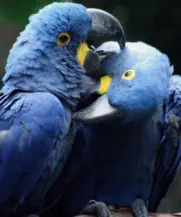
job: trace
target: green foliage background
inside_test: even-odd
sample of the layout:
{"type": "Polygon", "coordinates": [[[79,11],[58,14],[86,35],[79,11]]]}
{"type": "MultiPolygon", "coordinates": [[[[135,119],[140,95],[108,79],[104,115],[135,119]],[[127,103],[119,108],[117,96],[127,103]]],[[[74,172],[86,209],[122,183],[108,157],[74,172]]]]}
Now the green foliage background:
{"type": "Polygon", "coordinates": [[[29,1],[23,0],[14,1],[10,0],[1,0],[0,3],[0,18],[2,21],[18,25],[19,26],[23,26],[27,23],[27,19],[30,14],[35,13],[38,9],[47,4],[53,2],[49,0],[27,0],[29,1]]]}
{"type": "MultiPolygon", "coordinates": [[[[181,0],[108,0],[75,0],[74,2],[81,3],[88,7],[101,8],[115,15],[122,23],[129,41],[144,41],[156,47],[167,54],[168,54],[175,68],[175,73],[181,74],[181,53],[180,55],[181,47],[181,0]]],[[[52,0],[0,0],[0,76],[4,75],[4,69],[8,53],[18,34],[28,22],[29,15],[36,12],[45,5],[52,2],[52,0]]],[[[170,191],[167,197],[160,206],[160,210],[163,211],[181,212],[181,171],[173,185],[173,187],[170,191]]]]}

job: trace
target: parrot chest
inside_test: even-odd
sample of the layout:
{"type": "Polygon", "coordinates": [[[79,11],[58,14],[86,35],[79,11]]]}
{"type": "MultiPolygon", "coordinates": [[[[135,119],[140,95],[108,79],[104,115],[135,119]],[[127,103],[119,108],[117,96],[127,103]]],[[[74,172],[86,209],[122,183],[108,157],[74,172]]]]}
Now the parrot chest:
{"type": "Polygon", "coordinates": [[[154,118],[145,124],[138,126],[123,126],[117,122],[99,124],[88,127],[88,134],[84,133],[87,139],[87,143],[82,146],[79,158],[81,158],[81,165],[76,176],[68,187],[64,197],[61,199],[61,211],[64,216],[69,216],[76,215],[84,208],[88,201],[93,199],[104,202],[108,205],[115,205],[123,207],[130,207],[134,200],[139,197],[143,198],[145,201],[148,200],[152,185],[152,175],[154,166],[154,162],[160,145],[161,131],[158,127],[158,121],[162,122],[161,118],[154,118]]]}
{"type": "Polygon", "coordinates": [[[103,135],[95,137],[97,141],[93,142],[92,144],[96,144],[96,148],[92,160],[94,165],[96,178],[95,185],[95,198],[105,202],[108,204],[113,205],[130,206],[133,201],[140,196],[144,201],[148,199],[151,190],[153,167],[154,169],[154,163],[160,143],[161,134],[158,128],[158,119],[152,119],[145,124],[138,126],[120,126],[118,123],[114,123],[114,128],[109,125],[110,129],[106,129],[103,135]]]}

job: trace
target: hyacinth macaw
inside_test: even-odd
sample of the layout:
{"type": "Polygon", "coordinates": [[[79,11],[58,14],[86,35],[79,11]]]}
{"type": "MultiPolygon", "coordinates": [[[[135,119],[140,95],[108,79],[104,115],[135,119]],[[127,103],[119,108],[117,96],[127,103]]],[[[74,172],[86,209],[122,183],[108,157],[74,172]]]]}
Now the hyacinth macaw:
{"type": "MultiPolygon", "coordinates": [[[[74,168],[70,162],[80,159],[76,167],[78,168],[73,180],[60,200],[56,210],[61,216],[67,217],[74,216],[80,213],[87,214],[93,214],[97,216],[106,217],[111,216],[107,206],[113,209],[126,208],[130,208],[135,217],[147,217],[148,211],[155,212],[161,200],[165,195],[179,167],[181,160],[180,120],[181,116],[181,78],[178,76],[172,76],[173,70],[168,57],[155,48],[142,42],[132,43],[127,42],[125,48],[102,63],[99,72],[101,75],[100,84],[96,86],[99,97],[95,96],[93,104],[75,113],[74,118],[85,123],[79,129],[79,137],[75,142],[72,155],[68,161],[67,166],[69,171],[74,171],[74,168]]],[[[100,50],[108,49],[114,49],[115,43],[107,45],[103,45],[100,50]]]]}
{"type": "Polygon", "coordinates": [[[76,124],[72,122],[72,113],[75,109],[79,100],[88,90],[92,83],[91,79],[87,79],[85,67],[89,72],[92,66],[89,61],[96,63],[92,69],[96,69],[100,61],[98,54],[94,51],[89,49],[86,40],[93,40],[95,35],[96,39],[102,38],[102,28],[104,27],[104,33],[109,32],[109,21],[114,27],[115,33],[108,34],[108,38],[118,38],[115,34],[117,31],[121,31],[118,23],[114,21],[111,17],[100,11],[88,10],[83,6],[79,4],[67,3],[53,3],[41,9],[37,14],[31,16],[29,23],[19,37],[10,52],[7,62],[5,75],[3,79],[3,85],[0,98],[0,205],[0,216],[4,217],[11,216],[23,216],[28,214],[41,212],[48,191],[62,170],[69,154],[71,150],[76,131],[76,124]],[[102,16],[107,18],[108,23],[102,26],[102,16]]]}

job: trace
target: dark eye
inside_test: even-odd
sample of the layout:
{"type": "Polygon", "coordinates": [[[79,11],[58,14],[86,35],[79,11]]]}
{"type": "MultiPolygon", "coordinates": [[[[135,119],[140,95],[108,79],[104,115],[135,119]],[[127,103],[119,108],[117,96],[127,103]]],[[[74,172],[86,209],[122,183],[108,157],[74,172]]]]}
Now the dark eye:
{"type": "Polygon", "coordinates": [[[135,77],[136,73],[134,69],[130,69],[126,71],[125,71],[122,76],[122,79],[125,80],[131,80],[135,77]]]}
{"type": "Polygon", "coordinates": [[[60,46],[69,44],[71,40],[71,36],[67,33],[60,33],[58,36],[57,45],[60,46]]]}
{"type": "Polygon", "coordinates": [[[131,71],[127,71],[124,75],[124,76],[128,77],[132,72],[131,71]]]}

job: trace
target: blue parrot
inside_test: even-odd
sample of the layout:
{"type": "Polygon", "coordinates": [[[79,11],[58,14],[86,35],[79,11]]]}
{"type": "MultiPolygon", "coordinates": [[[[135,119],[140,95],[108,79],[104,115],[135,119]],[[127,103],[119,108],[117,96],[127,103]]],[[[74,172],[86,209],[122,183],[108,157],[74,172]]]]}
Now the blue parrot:
{"type": "MultiPolygon", "coordinates": [[[[174,70],[171,65],[168,57],[155,48],[142,42],[131,43],[127,42],[124,48],[102,63],[99,70],[100,80],[94,91],[99,94],[94,96],[93,103],[87,106],[74,114],[74,119],[84,122],[79,129],[79,137],[75,142],[72,154],[68,160],[66,166],[69,171],[76,171],[74,177],[59,202],[56,211],[62,216],[67,217],[74,216],[80,213],[87,214],[93,214],[97,216],[106,217],[111,216],[107,206],[115,210],[122,208],[126,208],[131,209],[135,217],[147,217],[148,211],[155,212],[161,200],[165,195],[171,183],[179,168],[181,160],[181,140],[179,131],[181,126],[181,78],[178,76],[172,76],[174,70]],[[75,166],[70,163],[75,161],[75,166]]],[[[110,48],[115,50],[116,46],[113,42],[112,44],[101,46],[102,50],[110,48]]]]}
{"type": "MultiPolygon", "coordinates": [[[[73,112],[76,108],[78,102],[88,91],[92,84],[92,80],[86,74],[86,70],[91,71],[96,69],[100,61],[98,54],[94,51],[89,49],[86,40],[93,40],[94,36],[98,35],[97,38],[102,37],[99,27],[102,21],[102,16],[107,17],[108,23],[102,26],[107,33],[109,28],[109,20],[113,25],[116,31],[121,27],[111,17],[104,14],[100,16],[101,12],[89,11],[83,6],[79,4],[67,3],[53,3],[41,9],[37,14],[30,16],[30,21],[23,32],[21,33],[10,52],[7,62],[5,75],[3,79],[3,85],[0,98],[0,205],[0,216],[4,217],[11,216],[22,216],[34,213],[40,213],[45,202],[50,188],[61,173],[64,167],[66,161],[71,151],[76,132],[76,123],[71,121],[73,112]],[[89,64],[92,60],[95,64],[93,65],[89,64]]],[[[116,38],[118,37],[108,33],[107,37],[116,38]]]]}

